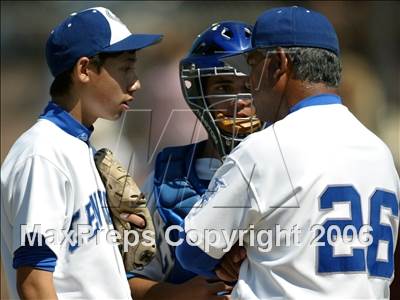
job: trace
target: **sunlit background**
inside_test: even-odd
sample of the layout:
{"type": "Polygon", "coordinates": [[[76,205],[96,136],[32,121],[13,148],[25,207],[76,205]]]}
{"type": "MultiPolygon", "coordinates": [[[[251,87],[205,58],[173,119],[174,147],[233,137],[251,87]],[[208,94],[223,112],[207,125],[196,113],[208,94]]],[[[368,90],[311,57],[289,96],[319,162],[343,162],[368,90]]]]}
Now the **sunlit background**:
{"type": "MultiPolygon", "coordinates": [[[[70,13],[91,7],[104,6],[110,9],[135,33],[164,33],[163,43],[138,52],[137,70],[143,87],[137,95],[133,109],[117,122],[100,121],[95,123],[95,132],[91,142],[97,148],[107,146],[116,152],[122,162],[127,165],[131,161],[129,169],[137,181],[142,184],[152,166],[154,156],[162,147],[189,143],[206,137],[204,130],[198,124],[195,131],[196,119],[186,104],[181,94],[178,72],[178,62],[185,54],[196,36],[212,23],[222,20],[239,20],[254,24],[258,15],[268,8],[285,5],[301,5],[318,11],[326,15],[336,28],[341,46],[343,74],[340,92],[346,105],[367,127],[387,143],[393,154],[398,170],[400,166],[400,79],[400,6],[397,2],[327,1],[165,1],[71,1],[15,2],[1,1],[1,161],[3,161],[11,146],[20,134],[34,124],[46,104],[50,100],[48,92],[52,78],[45,62],[44,46],[50,30],[70,13]]],[[[2,299],[6,297],[2,276],[2,299]]]]}

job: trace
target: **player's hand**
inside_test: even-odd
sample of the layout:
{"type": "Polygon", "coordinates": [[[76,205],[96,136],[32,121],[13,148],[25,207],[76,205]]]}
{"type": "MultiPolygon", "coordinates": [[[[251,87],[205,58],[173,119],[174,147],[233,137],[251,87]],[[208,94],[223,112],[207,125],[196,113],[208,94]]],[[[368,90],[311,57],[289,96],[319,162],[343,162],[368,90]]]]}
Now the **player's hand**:
{"type": "Polygon", "coordinates": [[[131,223],[137,227],[141,229],[145,227],[146,224],[144,218],[143,218],[140,216],[135,214],[125,213],[121,213],[120,215],[121,219],[125,220],[126,221],[131,223]]]}
{"type": "Polygon", "coordinates": [[[180,285],[180,290],[179,294],[183,296],[185,299],[189,298],[192,300],[206,300],[213,299],[218,300],[227,299],[231,299],[230,295],[229,295],[232,290],[232,287],[227,285],[221,281],[215,281],[211,282],[203,277],[197,276],[186,282],[180,285]],[[224,294],[228,293],[228,295],[224,294]]]}
{"type": "Polygon", "coordinates": [[[220,264],[215,270],[216,275],[223,281],[232,282],[238,280],[240,267],[243,260],[247,257],[246,253],[245,248],[235,244],[232,248],[228,253],[224,255],[220,264]]]}

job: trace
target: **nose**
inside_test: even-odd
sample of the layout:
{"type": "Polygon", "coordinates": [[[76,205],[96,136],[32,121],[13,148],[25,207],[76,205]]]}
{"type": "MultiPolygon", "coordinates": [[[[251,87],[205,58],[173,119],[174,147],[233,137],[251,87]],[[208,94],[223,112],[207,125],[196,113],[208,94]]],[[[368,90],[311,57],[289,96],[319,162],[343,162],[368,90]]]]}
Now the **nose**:
{"type": "Polygon", "coordinates": [[[232,103],[233,104],[231,108],[232,110],[232,115],[234,115],[236,110],[236,114],[240,115],[243,110],[245,110],[250,105],[250,101],[246,99],[243,99],[239,98],[239,99],[232,103]],[[235,107],[236,105],[236,109],[235,107]]]}
{"type": "Polygon", "coordinates": [[[129,93],[133,93],[137,91],[141,88],[141,84],[139,80],[140,79],[135,79],[132,84],[128,87],[128,91],[129,93]]]}
{"type": "Polygon", "coordinates": [[[237,101],[238,108],[243,108],[251,106],[252,102],[252,100],[251,99],[243,98],[239,98],[237,101]]]}
{"type": "Polygon", "coordinates": [[[239,98],[237,101],[237,108],[236,108],[238,115],[243,114],[245,114],[245,116],[249,116],[253,114],[255,114],[255,109],[252,100],[247,98],[239,98]]]}

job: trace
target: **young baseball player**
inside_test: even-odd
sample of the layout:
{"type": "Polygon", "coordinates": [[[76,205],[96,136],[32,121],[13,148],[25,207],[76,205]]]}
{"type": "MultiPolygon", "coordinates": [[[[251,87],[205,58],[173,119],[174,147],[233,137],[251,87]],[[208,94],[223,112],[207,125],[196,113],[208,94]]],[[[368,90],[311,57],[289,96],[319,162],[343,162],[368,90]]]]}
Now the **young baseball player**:
{"type": "MultiPolygon", "coordinates": [[[[51,99],[38,121],[15,142],[2,165],[1,174],[1,245],[3,264],[7,273],[9,290],[11,298],[36,299],[77,298],[82,299],[131,299],[130,290],[117,244],[108,242],[106,234],[113,228],[105,196],[105,189],[94,164],[93,149],[89,141],[97,117],[115,121],[128,108],[140,86],[135,70],[136,60],[136,51],[161,41],[161,35],[141,34],[132,34],[124,24],[107,8],[95,7],[71,15],[52,31],[46,45],[47,62],[54,79],[50,89],[51,99]]],[[[144,221],[140,217],[137,226],[144,221]]]]}
{"type": "Polygon", "coordinates": [[[198,143],[182,146],[166,148],[158,154],[154,170],[143,191],[147,192],[157,235],[158,251],[155,259],[142,270],[133,270],[130,282],[133,298],[138,299],[186,299],[190,293],[192,299],[225,299],[220,293],[232,289],[221,281],[210,281],[182,268],[175,255],[175,248],[171,242],[176,241],[179,231],[171,229],[175,226],[179,226],[190,209],[203,195],[216,169],[222,164],[221,160],[241,141],[252,132],[260,129],[261,123],[254,114],[254,109],[247,84],[248,77],[231,67],[226,66],[218,59],[223,55],[239,52],[250,47],[252,27],[244,23],[235,21],[227,21],[214,24],[199,35],[194,42],[188,54],[180,63],[180,76],[183,95],[186,101],[208,132],[209,139],[198,143]]]}
{"type": "Polygon", "coordinates": [[[325,16],[305,8],[295,6],[269,9],[258,18],[253,31],[252,48],[244,54],[251,69],[249,80],[258,118],[274,124],[250,136],[231,152],[213,178],[208,192],[184,220],[184,231],[180,233],[180,243],[175,252],[178,260],[184,268],[196,273],[210,276],[232,243],[242,241],[248,256],[241,265],[239,279],[232,292],[232,299],[268,299],[277,298],[320,299],[389,298],[389,286],[394,274],[393,261],[398,229],[400,183],[391,154],[386,145],[358,121],[343,104],[336,91],[340,80],[339,44],[334,28],[325,16]],[[210,238],[211,231],[218,237],[210,238]]]}

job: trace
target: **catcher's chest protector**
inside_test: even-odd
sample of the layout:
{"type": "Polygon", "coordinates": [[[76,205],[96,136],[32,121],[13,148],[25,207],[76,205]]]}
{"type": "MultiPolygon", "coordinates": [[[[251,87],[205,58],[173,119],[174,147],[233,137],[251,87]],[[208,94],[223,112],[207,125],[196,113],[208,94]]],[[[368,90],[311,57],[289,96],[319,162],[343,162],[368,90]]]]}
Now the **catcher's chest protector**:
{"type": "MultiPolygon", "coordinates": [[[[198,149],[206,142],[201,142],[197,144],[167,148],[160,152],[157,158],[155,166],[154,185],[157,208],[159,214],[163,220],[165,226],[180,225],[185,217],[193,206],[207,189],[209,182],[208,180],[202,180],[198,178],[194,166],[194,162],[196,159],[196,149],[198,149]],[[190,162],[193,157],[193,163],[190,162]]],[[[183,283],[197,275],[184,269],[175,258],[174,249],[170,247],[174,262],[173,267],[168,276],[167,282],[176,284],[183,283]]],[[[170,231],[170,236],[171,240],[178,241],[178,236],[177,231],[170,231]]],[[[164,230],[164,228],[158,228],[158,230],[164,230]]]]}
{"type": "Polygon", "coordinates": [[[201,196],[207,189],[209,182],[208,180],[202,180],[198,178],[194,168],[194,164],[196,152],[205,142],[204,141],[199,143],[183,146],[166,148],[157,156],[155,168],[154,180],[155,194],[157,202],[157,208],[166,225],[179,225],[183,220],[195,203],[199,200],[201,196]]]}

